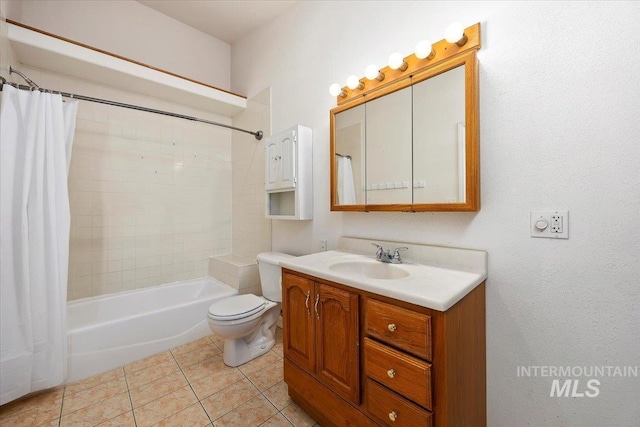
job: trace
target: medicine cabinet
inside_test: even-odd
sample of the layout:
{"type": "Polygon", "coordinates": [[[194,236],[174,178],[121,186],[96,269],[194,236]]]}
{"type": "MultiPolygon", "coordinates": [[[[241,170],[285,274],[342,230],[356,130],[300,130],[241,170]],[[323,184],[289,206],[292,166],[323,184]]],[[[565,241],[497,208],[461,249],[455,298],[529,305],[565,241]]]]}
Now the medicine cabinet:
{"type": "Polygon", "coordinates": [[[273,219],[306,220],[313,219],[312,177],[312,129],[298,125],[265,138],[265,164],[266,218],[273,219]]]}
{"type": "Polygon", "coordinates": [[[346,90],[346,99],[338,98],[339,106],[330,111],[331,154],[331,211],[478,211],[480,207],[478,101],[478,70],[476,53],[480,46],[480,23],[464,30],[469,39],[463,47],[442,41],[433,46],[436,53],[434,59],[419,59],[412,55],[404,59],[410,67],[404,72],[387,68],[381,70],[387,77],[383,82],[362,80],[364,89],[346,90]]]}

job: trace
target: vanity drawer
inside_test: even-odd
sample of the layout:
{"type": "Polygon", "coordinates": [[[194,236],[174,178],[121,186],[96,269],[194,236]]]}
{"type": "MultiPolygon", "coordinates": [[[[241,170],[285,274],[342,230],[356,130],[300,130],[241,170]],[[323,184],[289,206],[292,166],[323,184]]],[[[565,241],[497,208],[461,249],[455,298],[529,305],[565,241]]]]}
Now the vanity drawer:
{"type": "Polygon", "coordinates": [[[365,337],[364,343],[365,351],[365,375],[386,386],[409,399],[428,409],[432,409],[431,388],[431,364],[407,355],[365,337]]]}
{"type": "Polygon", "coordinates": [[[370,379],[367,379],[367,383],[365,400],[367,404],[367,413],[383,426],[420,427],[432,427],[432,414],[392,392],[370,379]]]}
{"type": "Polygon", "coordinates": [[[390,345],[424,359],[431,361],[431,320],[430,316],[367,298],[365,312],[365,330],[366,334],[390,345]]]}

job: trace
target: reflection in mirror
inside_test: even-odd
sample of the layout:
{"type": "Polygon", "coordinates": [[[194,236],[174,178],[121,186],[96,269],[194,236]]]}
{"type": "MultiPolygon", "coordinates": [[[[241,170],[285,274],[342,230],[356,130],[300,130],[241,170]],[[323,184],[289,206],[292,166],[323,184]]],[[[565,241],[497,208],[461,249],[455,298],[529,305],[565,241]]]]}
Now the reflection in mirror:
{"type": "Polygon", "coordinates": [[[466,201],[465,190],[465,145],[465,66],[462,65],[413,85],[413,168],[414,192],[413,203],[458,203],[466,201]]]}
{"type": "Polygon", "coordinates": [[[365,105],[358,106],[335,115],[335,156],[334,156],[336,176],[336,197],[335,204],[340,205],[365,205],[364,186],[365,120],[365,105]]]}
{"type": "Polygon", "coordinates": [[[367,205],[384,204],[412,204],[412,173],[411,169],[412,161],[411,86],[407,88],[394,92],[366,103],[366,160],[365,164],[366,172],[366,201],[367,205]]]}

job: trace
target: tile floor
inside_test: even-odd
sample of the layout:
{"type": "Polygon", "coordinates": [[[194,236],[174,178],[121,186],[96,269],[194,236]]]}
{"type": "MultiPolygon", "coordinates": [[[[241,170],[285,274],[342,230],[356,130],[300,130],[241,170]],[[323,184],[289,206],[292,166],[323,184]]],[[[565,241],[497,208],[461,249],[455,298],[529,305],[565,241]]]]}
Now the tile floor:
{"type": "Polygon", "coordinates": [[[163,426],[174,427],[207,427],[239,426],[244,427],[261,426],[265,427],[320,426],[289,398],[286,385],[283,381],[282,329],[278,329],[276,346],[270,352],[236,368],[227,367],[222,360],[222,340],[213,335],[87,379],[31,395],[0,407],[0,426],[28,426],[65,427],[69,426],[134,427],[163,426]]]}

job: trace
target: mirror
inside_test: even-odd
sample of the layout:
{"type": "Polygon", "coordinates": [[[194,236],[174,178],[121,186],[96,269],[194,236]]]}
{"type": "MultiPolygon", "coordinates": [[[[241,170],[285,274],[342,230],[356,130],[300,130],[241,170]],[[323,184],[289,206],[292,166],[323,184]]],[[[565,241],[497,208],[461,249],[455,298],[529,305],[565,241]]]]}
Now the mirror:
{"type": "Polygon", "coordinates": [[[383,211],[479,211],[479,187],[477,69],[476,50],[472,49],[382,87],[370,91],[333,109],[331,113],[332,210],[383,211]]]}

